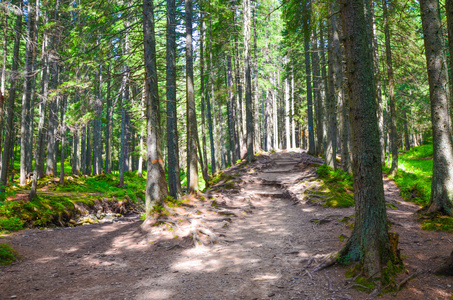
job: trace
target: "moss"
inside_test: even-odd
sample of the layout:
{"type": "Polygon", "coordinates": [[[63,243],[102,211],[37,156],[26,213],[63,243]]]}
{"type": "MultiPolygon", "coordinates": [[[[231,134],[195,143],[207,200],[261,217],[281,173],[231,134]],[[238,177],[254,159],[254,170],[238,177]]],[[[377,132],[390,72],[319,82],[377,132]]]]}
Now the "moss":
{"type": "Polygon", "coordinates": [[[331,168],[326,165],[321,165],[323,166],[318,167],[317,172],[319,177],[322,181],[322,188],[317,190],[309,189],[305,192],[312,195],[316,195],[321,196],[320,198],[323,206],[337,208],[344,208],[354,206],[354,199],[352,183],[352,179],[351,175],[347,173],[340,170],[335,170],[331,168]]]}
{"type": "Polygon", "coordinates": [[[419,221],[421,221],[421,226],[423,230],[434,231],[438,231],[453,232],[453,218],[449,216],[443,215],[439,212],[435,211],[436,212],[428,213],[423,213],[419,215],[419,221]]]}
{"type": "Polygon", "coordinates": [[[0,265],[7,265],[12,263],[16,261],[18,256],[16,251],[13,249],[12,249],[10,245],[6,243],[0,243],[0,265]]]}

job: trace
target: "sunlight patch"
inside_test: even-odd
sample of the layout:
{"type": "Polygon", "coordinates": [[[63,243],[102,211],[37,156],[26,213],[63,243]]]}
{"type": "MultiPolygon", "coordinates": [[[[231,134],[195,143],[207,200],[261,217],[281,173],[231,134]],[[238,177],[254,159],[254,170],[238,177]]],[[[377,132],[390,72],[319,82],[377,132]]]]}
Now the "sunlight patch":
{"type": "Polygon", "coordinates": [[[258,275],[253,278],[254,281],[269,281],[276,280],[280,278],[280,276],[273,274],[260,274],[262,275],[258,275]]]}

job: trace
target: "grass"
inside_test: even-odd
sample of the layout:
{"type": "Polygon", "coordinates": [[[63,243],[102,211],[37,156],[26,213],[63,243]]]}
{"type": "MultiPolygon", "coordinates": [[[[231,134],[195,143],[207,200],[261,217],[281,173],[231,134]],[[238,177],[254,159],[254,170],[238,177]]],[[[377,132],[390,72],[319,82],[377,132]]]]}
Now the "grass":
{"type": "Polygon", "coordinates": [[[327,207],[343,207],[341,208],[349,207],[354,205],[353,184],[353,180],[351,175],[339,169],[335,170],[330,167],[326,165],[321,165],[317,170],[319,178],[323,181],[324,189],[319,193],[327,197],[323,205],[327,207]]]}
{"type": "MultiPolygon", "coordinates": [[[[432,144],[428,144],[416,147],[415,147],[399,156],[399,168],[396,176],[388,176],[393,179],[401,191],[401,195],[404,200],[424,206],[428,205],[431,193],[432,172],[433,166],[432,157],[433,151],[432,144]]],[[[384,167],[384,172],[388,173],[390,168],[384,167]]]]}
{"type": "MultiPolygon", "coordinates": [[[[415,147],[399,156],[399,168],[396,176],[390,176],[401,190],[401,195],[405,201],[413,202],[422,206],[427,207],[429,203],[431,194],[431,189],[433,166],[432,155],[433,157],[433,146],[431,142],[420,146],[415,147]]],[[[431,213],[423,213],[418,216],[421,223],[422,229],[432,231],[438,231],[453,232],[453,217],[445,216],[437,212],[431,213]]],[[[389,172],[389,168],[385,166],[384,172],[389,172]]]]}
{"type": "Polygon", "coordinates": [[[17,257],[17,252],[11,248],[9,244],[5,243],[0,243],[0,265],[7,265],[12,263],[16,261],[17,257]]]}

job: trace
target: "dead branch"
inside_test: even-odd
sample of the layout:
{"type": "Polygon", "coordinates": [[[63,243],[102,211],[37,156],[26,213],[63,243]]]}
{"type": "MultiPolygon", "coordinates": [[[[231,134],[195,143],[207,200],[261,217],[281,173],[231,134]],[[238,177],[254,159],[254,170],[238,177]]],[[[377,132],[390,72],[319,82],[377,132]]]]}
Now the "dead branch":
{"type": "Polygon", "coordinates": [[[316,272],[331,266],[335,264],[338,260],[339,252],[333,252],[335,253],[328,254],[319,265],[314,268],[313,272],[316,272]]]}

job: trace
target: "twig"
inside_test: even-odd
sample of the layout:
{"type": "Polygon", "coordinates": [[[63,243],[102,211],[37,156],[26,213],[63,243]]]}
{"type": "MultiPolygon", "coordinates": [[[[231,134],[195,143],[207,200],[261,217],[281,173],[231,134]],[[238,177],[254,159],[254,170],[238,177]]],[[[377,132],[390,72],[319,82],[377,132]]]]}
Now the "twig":
{"type": "Polygon", "coordinates": [[[420,274],[424,272],[421,271],[418,271],[413,274],[409,276],[405,279],[400,282],[397,286],[397,287],[396,291],[398,292],[402,286],[408,282],[410,280],[414,278],[420,274]]]}
{"type": "Polygon", "coordinates": [[[326,273],[325,276],[328,282],[329,291],[333,292],[334,291],[332,285],[332,281],[326,273]]]}
{"type": "Polygon", "coordinates": [[[305,272],[309,277],[312,281],[313,279],[313,277],[308,270],[305,270],[305,272]]]}

